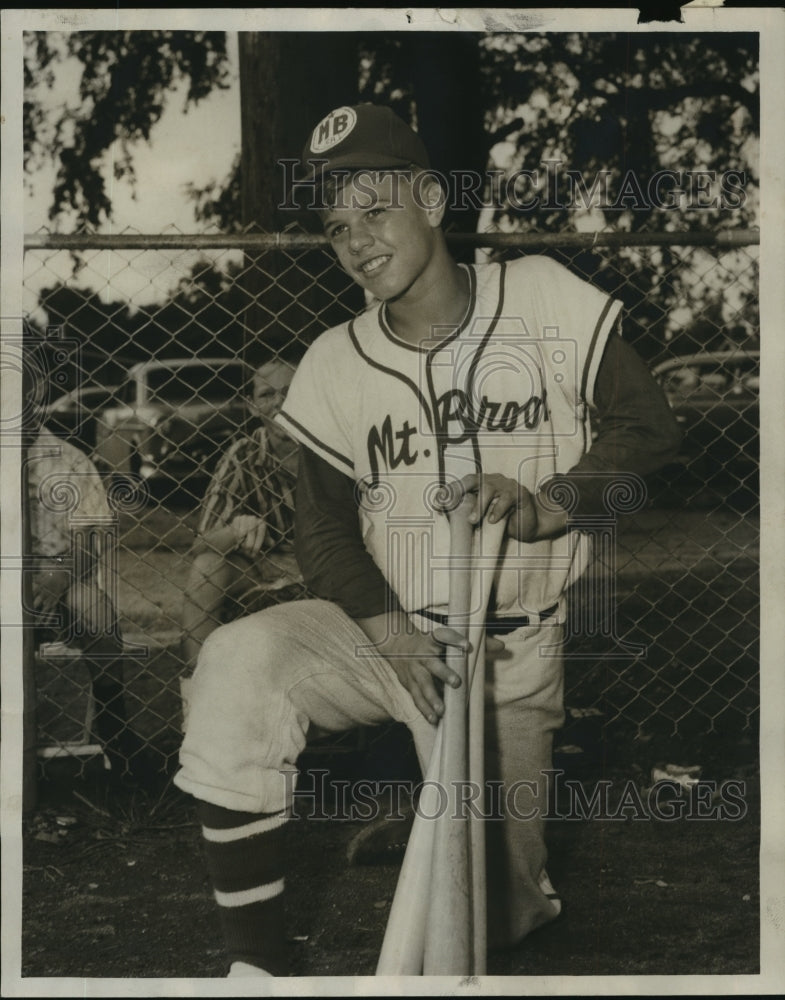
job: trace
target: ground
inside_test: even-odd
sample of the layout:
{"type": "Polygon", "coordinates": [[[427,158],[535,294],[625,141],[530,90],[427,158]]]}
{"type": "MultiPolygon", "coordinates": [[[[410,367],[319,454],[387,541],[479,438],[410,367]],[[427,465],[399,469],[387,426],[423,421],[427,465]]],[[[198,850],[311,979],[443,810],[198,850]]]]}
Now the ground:
{"type": "MultiPolygon", "coordinates": [[[[715,782],[719,795],[674,820],[648,809],[650,776],[641,764],[661,748],[649,746],[602,768],[602,779],[611,783],[607,817],[549,820],[550,874],[564,901],[562,916],[509,952],[490,955],[488,973],[506,976],[552,975],[751,974],[758,972],[758,857],[759,802],[755,741],[740,741],[729,764],[726,744],[703,743],[702,777],[715,782]],[[632,783],[650,815],[645,817],[628,793],[632,783]],[[613,819],[625,788],[629,809],[613,819]],[[708,809],[713,818],[697,818],[699,808],[708,809]],[[724,800],[728,817],[718,816],[724,800]]],[[[25,976],[130,977],[221,977],[224,971],[219,928],[202,861],[200,837],[190,802],[170,787],[155,793],[113,787],[102,770],[88,769],[80,779],[58,778],[41,784],[38,811],[26,821],[23,954],[25,976]]],[[[307,804],[289,830],[288,933],[293,976],[373,975],[402,858],[396,851],[369,864],[350,863],[347,856],[363,822],[306,817],[307,804]]],[[[337,804],[329,789],[346,774],[347,762],[327,759],[333,771],[316,785],[328,790],[320,800],[324,816],[337,816],[337,804]]],[[[591,791],[599,775],[572,770],[564,757],[565,778],[591,791]]],[[[570,809],[563,794],[557,812],[564,817],[570,809]]]]}

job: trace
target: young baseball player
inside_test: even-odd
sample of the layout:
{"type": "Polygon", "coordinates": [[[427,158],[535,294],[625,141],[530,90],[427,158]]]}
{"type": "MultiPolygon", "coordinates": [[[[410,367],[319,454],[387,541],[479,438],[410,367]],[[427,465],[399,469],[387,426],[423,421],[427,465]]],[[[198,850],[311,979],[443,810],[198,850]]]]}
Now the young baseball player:
{"type": "Polygon", "coordinates": [[[420,137],[386,108],[364,105],[337,109],[315,127],[303,156],[308,170],[301,191],[315,206],[340,264],[374,303],[353,321],[327,331],[311,347],[297,371],[278,421],[302,445],[296,504],[296,550],[305,581],[319,599],[278,606],[215,630],[204,645],[195,674],[190,717],[176,783],[198,799],[206,854],[223,925],[231,975],[285,974],[283,839],[292,802],[293,777],[311,725],[331,732],[393,718],[409,725],[422,766],[429,757],[442,707],[442,685],[458,681],[441,654],[461,637],[444,626],[449,586],[449,525],[433,499],[441,486],[458,482],[475,497],[473,521],[506,521],[504,548],[494,564],[488,631],[503,636],[504,653],[491,653],[488,665],[486,779],[500,784],[505,820],[487,823],[489,946],[511,945],[558,915],[560,907],[547,879],[542,813],[554,732],[563,723],[561,642],[565,588],[582,573],[589,555],[585,536],[569,529],[570,516],[602,509],[602,489],[615,469],[646,475],[673,456],[679,435],[667,404],[642,363],[616,332],[622,305],[543,256],[525,257],[507,264],[459,265],[450,255],[441,225],[446,202],[420,137]],[[544,490],[554,480],[578,505],[553,503],[544,490]],[[590,448],[589,410],[596,411],[601,432],[590,448]]]}
{"type": "Polygon", "coordinates": [[[193,560],[184,593],[181,621],[183,634],[181,646],[184,662],[191,673],[204,640],[223,619],[227,602],[232,601],[248,611],[275,587],[279,601],[284,591],[302,590],[298,583],[300,576],[293,553],[294,521],[294,495],[297,467],[297,444],[273,421],[285,398],[295,367],[275,358],[256,369],[247,401],[254,425],[233,439],[218,463],[203,501],[197,536],[192,550],[193,560]]]}

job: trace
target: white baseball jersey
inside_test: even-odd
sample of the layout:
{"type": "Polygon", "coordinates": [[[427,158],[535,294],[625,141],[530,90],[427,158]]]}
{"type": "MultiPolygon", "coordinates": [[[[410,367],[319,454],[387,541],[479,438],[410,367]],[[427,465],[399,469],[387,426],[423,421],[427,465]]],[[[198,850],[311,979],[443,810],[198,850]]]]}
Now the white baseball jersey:
{"type": "MultiPolygon", "coordinates": [[[[361,532],[366,546],[406,611],[447,608],[449,583],[449,524],[436,503],[440,485],[471,472],[502,473],[535,492],[551,475],[570,471],[590,445],[588,409],[605,344],[622,305],[547,257],[531,256],[510,263],[468,266],[471,296],[468,313],[459,327],[434,329],[433,341],[416,346],[398,340],[387,322],[385,304],[377,304],[353,320],[325,332],[313,343],[299,367],[278,420],[292,436],[356,482],[361,532]]],[[[488,565],[494,577],[496,614],[514,616],[543,610],[557,603],[565,588],[584,570],[588,556],[587,538],[574,534],[528,544],[507,539],[500,559],[488,565]]]]}

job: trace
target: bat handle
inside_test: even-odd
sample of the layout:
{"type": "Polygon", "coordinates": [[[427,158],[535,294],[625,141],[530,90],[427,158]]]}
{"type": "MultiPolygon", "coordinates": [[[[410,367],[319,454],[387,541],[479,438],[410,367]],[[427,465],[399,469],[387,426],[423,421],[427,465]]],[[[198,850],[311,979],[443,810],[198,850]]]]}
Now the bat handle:
{"type": "MultiPolygon", "coordinates": [[[[439,787],[444,809],[434,822],[429,908],[426,929],[424,960],[424,974],[471,974],[473,961],[472,890],[469,823],[463,796],[469,778],[467,720],[469,676],[467,651],[451,645],[445,652],[446,663],[462,680],[459,688],[445,687],[439,777],[439,787]]],[[[450,511],[450,579],[448,625],[467,638],[472,607],[472,567],[471,562],[474,527],[468,517],[474,506],[474,497],[464,495],[458,505],[450,511]]]]}
{"type": "Polygon", "coordinates": [[[443,806],[438,791],[445,783],[443,747],[448,717],[460,721],[463,759],[461,775],[484,786],[483,726],[484,722],[484,623],[496,558],[501,548],[505,524],[484,525],[478,533],[467,519],[474,500],[470,497],[462,511],[453,511],[450,524],[454,547],[448,622],[465,634],[468,630],[473,646],[469,657],[449,646],[446,655],[456,653],[455,668],[466,680],[459,689],[445,688],[445,715],[439,725],[420,800],[423,815],[417,815],[402,866],[375,975],[417,975],[437,972],[482,975],[486,969],[487,910],[483,819],[473,816],[456,844],[446,850],[443,839],[437,851],[438,823],[434,818],[443,806]],[[428,875],[433,875],[437,856],[443,873],[458,875],[461,887],[456,910],[450,903],[435,906],[428,875]],[[457,957],[444,955],[444,939],[455,941],[461,939],[457,957]],[[472,566],[472,547],[478,548],[479,562],[472,566]],[[465,729],[468,715],[470,736],[467,751],[465,729]],[[468,892],[469,900],[460,898],[468,892]]]}
{"type": "Polygon", "coordinates": [[[476,537],[472,595],[472,615],[470,629],[474,658],[469,680],[469,758],[468,762],[469,778],[473,788],[480,788],[479,802],[481,814],[472,813],[470,820],[470,852],[473,947],[473,975],[485,975],[487,966],[487,895],[485,821],[482,817],[485,804],[485,684],[486,680],[485,623],[496,559],[502,548],[507,522],[483,523],[476,537]]]}

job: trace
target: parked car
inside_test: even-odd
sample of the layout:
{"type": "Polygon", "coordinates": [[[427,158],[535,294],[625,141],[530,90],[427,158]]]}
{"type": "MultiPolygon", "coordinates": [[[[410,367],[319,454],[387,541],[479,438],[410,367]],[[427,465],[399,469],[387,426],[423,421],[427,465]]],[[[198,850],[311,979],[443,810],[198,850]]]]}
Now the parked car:
{"type": "Polygon", "coordinates": [[[758,493],[760,351],[742,349],[698,353],[670,359],[654,367],[651,372],[664,390],[684,435],[678,463],[692,489],[701,489],[725,497],[740,489],[758,493]]]}
{"type": "Polygon", "coordinates": [[[99,413],[113,402],[119,390],[119,386],[84,385],[68,392],[45,407],[43,415],[43,420],[47,427],[57,435],[65,437],[88,454],[92,452],[96,442],[96,419],[99,413]]]}
{"type": "Polygon", "coordinates": [[[226,440],[233,435],[248,415],[242,392],[252,370],[244,361],[230,357],[178,358],[145,361],[130,367],[127,381],[120,389],[116,405],[105,408],[98,421],[94,456],[98,467],[117,475],[135,474],[145,479],[183,480],[209,474],[226,440]]]}

